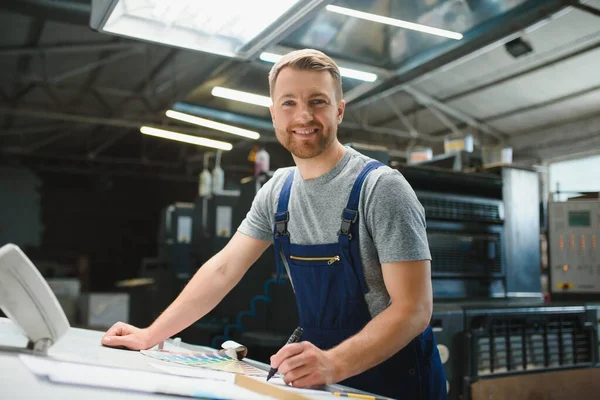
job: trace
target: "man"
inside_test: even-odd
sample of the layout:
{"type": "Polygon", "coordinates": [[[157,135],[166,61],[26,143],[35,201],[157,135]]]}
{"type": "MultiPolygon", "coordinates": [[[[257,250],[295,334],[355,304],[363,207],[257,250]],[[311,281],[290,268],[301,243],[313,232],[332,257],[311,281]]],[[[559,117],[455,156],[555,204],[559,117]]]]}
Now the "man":
{"type": "Polygon", "coordinates": [[[303,341],[285,346],[271,358],[271,366],[277,368],[287,382],[296,387],[307,387],[338,382],[383,395],[405,399],[445,399],[445,377],[431,328],[432,294],[430,271],[430,254],[426,237],[424,212],[413,191],[401,174],[343,146],[337,139],[337,127],[342,121],[345,107],[339,70],[334,61],[317,50],[300,50],[288,54],[274,65],[269,75],[270,92],[273,102],[270,111],[278,140],[293,156],[297,168],[279,169],[258,193],[246,218],[225,248],[203,265],[178,297],[150,327],[142,330],[120,322],[107,331],[101,343],[108,346],[125,346],[132,349],[146,349],[179,332],[212,310],[235,285],[269,245],[274,244],[278,273],[285,268],[290,277],[297,300],[300,324],[304,330],[303,341]]]}

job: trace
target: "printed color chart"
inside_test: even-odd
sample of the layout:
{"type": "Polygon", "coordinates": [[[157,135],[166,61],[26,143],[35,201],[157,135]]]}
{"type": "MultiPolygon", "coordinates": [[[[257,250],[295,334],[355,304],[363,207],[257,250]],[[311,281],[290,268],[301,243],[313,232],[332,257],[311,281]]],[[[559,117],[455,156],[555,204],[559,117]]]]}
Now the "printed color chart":
{"type": "Polygon", "coordinates": [[[231,357],[223,350],[203,353],[201,352],[192,353],[174,352],[162,350],[142,350],[141,353],[147,356],[164,361],[195,367],[200,367],[229,372],[233,372],[250,376],[266,376],[267,372],[257,368],[243,361],[231,357]]]}

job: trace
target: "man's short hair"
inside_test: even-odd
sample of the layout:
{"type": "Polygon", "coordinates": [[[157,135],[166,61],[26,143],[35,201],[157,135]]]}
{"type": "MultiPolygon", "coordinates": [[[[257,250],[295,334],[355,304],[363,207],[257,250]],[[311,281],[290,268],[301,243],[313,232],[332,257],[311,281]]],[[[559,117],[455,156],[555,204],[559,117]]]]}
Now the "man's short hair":
{"type": "Polygon", "coordinates": [[[299,70],[318,71],[328,71],[331,75],[334,81],[336,92],[336,99],[339,101],[342,97],[342,81],[339,68],[335,62],[327,55],[320,51],[312,49],[303,49],[290,52],[285,55],[277,62],[273,66],[269,74],[269,79],[270,95],[272,97],[276,81],[279,74],[283,68],[288,67],[299,70]]]}

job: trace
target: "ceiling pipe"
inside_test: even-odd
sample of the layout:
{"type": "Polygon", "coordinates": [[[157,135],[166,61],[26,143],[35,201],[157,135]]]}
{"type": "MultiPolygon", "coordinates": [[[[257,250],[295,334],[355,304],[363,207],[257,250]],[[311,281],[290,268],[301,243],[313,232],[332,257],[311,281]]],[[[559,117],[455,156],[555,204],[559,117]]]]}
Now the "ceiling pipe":
{"type": "Polygon", "coordinates": [[[216,119],[220,121],[238,125],[240,124],[249,127],[263,131],[273,132],[274,130],[273,124],[269,121],[261,118],[252,117],[206,107],[182,102],[177,102],[172,107],[173,110],[210,119],[216,119]]]}

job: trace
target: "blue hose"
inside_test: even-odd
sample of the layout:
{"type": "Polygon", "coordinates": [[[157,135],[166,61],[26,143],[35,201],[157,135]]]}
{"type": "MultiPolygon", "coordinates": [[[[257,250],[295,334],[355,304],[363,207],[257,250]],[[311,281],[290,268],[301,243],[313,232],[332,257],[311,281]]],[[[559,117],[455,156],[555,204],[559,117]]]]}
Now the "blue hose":
{"type": "Polygon", "coordinates": [[[270,290],[270,286],[273,284],[281,284],[287,282],[287,277],[279,279],[273,278],[266,280],[263,286],[263,294],[257,295],[250,300],[249,309],[239,312],[236,316],[235,323],[225,325],[223,335],[218,335],[214,337],[211,344],[213,348],[219,348],[217,343],[226,341],[230,339],[230,331],[235,330],[241,332],[245,331],[242,320],[245,316],[255,318],[257,314],[256,305],[259,302],[269,303],[271,301],[270,290]]]}

